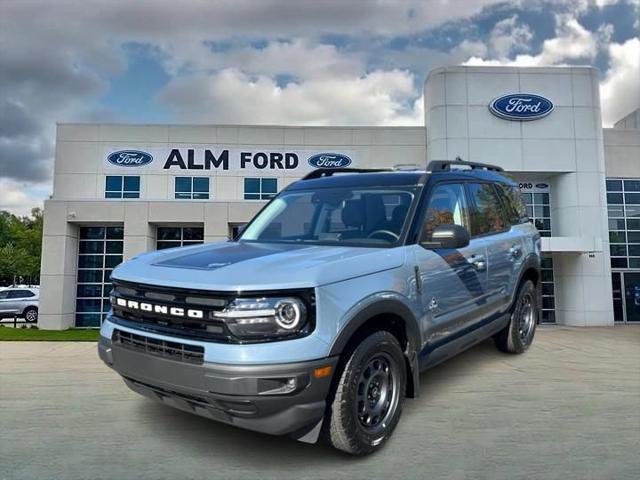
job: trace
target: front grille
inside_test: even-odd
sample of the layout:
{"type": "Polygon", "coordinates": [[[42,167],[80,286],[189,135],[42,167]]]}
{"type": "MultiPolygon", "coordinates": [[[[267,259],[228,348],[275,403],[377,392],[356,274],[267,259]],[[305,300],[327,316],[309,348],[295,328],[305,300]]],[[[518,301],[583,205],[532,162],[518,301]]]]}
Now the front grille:
{"type": "Polygon", "coordinates": [[[175,342],[171,342],[148,337],[114,329],[112,340],[113,343],[125,348],[169,359],[193,364],[202,365],[204,358],[204,347],[191,345],[175,342]]]}
{"type": "MultiPolygon", "coordinates": [[[[244,343],[241,339],[233,336],[224,322],[213,316],[215,312],[223,310],[231,302],[238,297],[252,298],[268,296],[295,296],[305,301],[309,316],[310,332],[315,324],[315,296],[312,289],[248,291],[242,293],[195,290],[139,284],[114,280],[111,295],[112,315],[108,318],[111,322],[127,327],[180,338],[187,338],[209,342],[226,343],[244,343]],[[133,307],[128,302],[134,302],[133,307]]],[[[263,341],[270,340],[266,337],[263,341]]]]}
{"type": "Polygon", "coordinates": [[[111,293],[112,297],[113,319],[114,323],[126,326],[184,338],[190,338],[220,342],[233,342],[232,336],[222,321],[213,318],[213,312],[221,310],[235,297],[231,293],[202,292],[180,289],[126,283],[114,281],[114,287],[111,293]],[[147,310],[118,305],[117,299],[137,302],[139,306],[145,305],[147,310]],[[171,314],[171,308],[180,310],[185,315],[177,315],[171,314]],[[196,318],[188,315],[188,313],[197,313],[196,318]],[[155,307],[162,307],[163,311],[157,311],[155,307]]]}

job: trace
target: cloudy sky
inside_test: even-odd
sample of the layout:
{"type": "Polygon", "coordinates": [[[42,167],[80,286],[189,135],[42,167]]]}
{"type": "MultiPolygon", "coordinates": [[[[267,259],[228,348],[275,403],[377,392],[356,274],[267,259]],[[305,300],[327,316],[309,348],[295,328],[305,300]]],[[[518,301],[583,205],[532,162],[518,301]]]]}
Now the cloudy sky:
{"type": "Polygon", "coordinates": [[[443,64],[539,65],[586,64],[600,68],[604,125],[608,125],[640,106],[640,0],[228,0],[143,0],[131,1],[109,0],[0,0],[0,207],[22,215],[50,194],[56,122],[226,123],[320,125],[423,125],[422,86],[427,70],[443,64]]]}

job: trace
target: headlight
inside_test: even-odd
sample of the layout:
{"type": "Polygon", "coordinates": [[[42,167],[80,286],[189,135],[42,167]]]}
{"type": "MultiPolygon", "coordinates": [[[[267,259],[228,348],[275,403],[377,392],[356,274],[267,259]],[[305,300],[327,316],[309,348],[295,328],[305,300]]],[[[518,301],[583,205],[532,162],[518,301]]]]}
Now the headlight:
{"type": "Polygon", "coordinates": [[[234,300],[221,311],[213,312],[213,318],[224,321],[233,335],[241,339],[262,339],[272,337],[298,336],[308,332],[310,328],[309,317],[305,303],[296,297],[265,297],[263,298],[239,298],[234,300]]]}

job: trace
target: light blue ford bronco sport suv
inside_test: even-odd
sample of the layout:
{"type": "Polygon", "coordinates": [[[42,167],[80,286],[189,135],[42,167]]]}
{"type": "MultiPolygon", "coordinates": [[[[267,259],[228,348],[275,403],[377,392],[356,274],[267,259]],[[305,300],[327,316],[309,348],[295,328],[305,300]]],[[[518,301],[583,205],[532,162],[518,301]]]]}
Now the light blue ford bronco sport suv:
{"type": "Polygon", "coordinates": [[[431,162],[426,171],[398,170],[319,169],[289,186],[267,204],[234,241],[151,252],[129,260],[113,271],[112,310],[102,326],[98,352],[105,363],[117,371],[132,390],[173,407],[244,428],[314,443],[321,436],[336,448],[357,456],[375,451],[388,440],[399,421],[404,399],[418,395],[421,372],[491,336],[502,352],[523,353],[534,337],[540,306],[540,235],[529,221],[518,187],[496,167],[473,162],[431,162]]]}

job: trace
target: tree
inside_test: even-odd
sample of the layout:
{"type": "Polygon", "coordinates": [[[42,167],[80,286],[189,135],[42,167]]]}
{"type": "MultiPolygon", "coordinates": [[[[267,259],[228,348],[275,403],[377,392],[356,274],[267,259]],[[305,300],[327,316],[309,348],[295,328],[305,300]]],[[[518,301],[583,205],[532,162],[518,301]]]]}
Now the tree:
{"type": "Polygon", "coordinates": [[[0,211],[0,284],[11,284],[18,277],[23,277],[31,283],[36,283],[39,277],[42,242],[43,213],[40,208],[34,208],[29,217],[19,217],[4,211],[0,211]]]}

